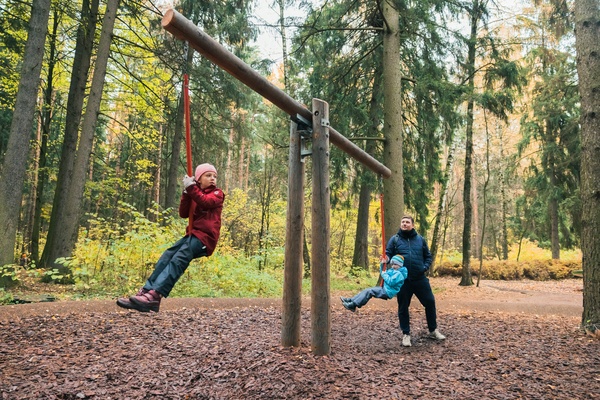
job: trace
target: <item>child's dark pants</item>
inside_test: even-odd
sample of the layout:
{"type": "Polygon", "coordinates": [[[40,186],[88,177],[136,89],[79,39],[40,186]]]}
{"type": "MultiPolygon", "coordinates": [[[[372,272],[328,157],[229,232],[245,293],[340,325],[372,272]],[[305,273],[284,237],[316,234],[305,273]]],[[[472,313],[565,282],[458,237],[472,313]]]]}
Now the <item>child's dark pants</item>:
{"type": "Polygon", "coordinates": [[[163,253],[157,263],[153,272],[146,282],[144,288],[148,290],[153,289],[165,297],[167,297],[178,280],[183,274],[192,260],[206,255],[206,247],[199,239],[192,235],[189,235],[182,238],[163,253]]]}

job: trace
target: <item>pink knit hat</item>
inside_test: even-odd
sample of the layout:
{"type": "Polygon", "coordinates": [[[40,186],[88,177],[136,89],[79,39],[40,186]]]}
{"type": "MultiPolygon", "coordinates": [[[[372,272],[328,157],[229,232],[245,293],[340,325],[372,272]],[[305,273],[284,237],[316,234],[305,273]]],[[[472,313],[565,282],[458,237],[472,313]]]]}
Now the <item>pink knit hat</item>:
{"type": "Polygon", "coordinates": [[[199,181],[202,175],[207,172],[213,172],[217,175],[217,171],[216,168],[212,165],[208,163],[204,163],[197,166],[195,172],[195,181],[199,181]]]}

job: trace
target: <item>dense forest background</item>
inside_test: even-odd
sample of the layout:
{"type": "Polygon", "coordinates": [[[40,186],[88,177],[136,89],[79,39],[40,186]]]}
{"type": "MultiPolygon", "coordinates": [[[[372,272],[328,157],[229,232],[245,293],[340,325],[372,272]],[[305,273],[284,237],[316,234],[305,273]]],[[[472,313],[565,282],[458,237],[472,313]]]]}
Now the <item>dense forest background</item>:
{"type": "MultiPolygon", "coordinates": [[[[21,258],[45,270],[56,280],[74,279],[87,285],[103,281],[124,290],[137,286],[164,249],[184,232],[186,222],[174,217],[181,190],[181,178],[186,173],[183,92],[183,75],[189,74],[192,156],[195,165],[207,161],[218,167],[220,187],[227,193],[221,241],[214,258],[200,261],[202,274],[224,286],[235,284],[234,279],[222,279],[227,266],[246,271],[248,281],[256,282],[257,292],[268,291],[259,272],[269,270],[282,275],[285,234],[289,117],[161,28],[163,13],[171,6],[302,104],[310,104],[313,97],[329,101],[331,125],[378,160],[384,160],[384,18],[378,2],[343,0],[319,2],[272,0],[265,2],[279,17],[267,22],[253,1],[183,1],[173,4],[164,1],[100,0],[27,2],[0,0],[0,162],[6,176],[7,166],[26,162],[26,174],[8,192],[23,193],[19,208],[15,211],[16,237],[1,237],[0,264],[18,263],[21,258]],[[24,72],[38,65],[41,69],[31,102],[36,117],[25,127],[30,141],[22,154],[7,153],[13,120],[23,116],[17,113],[24,72]],[[39,12],[48,14],[37,62],[27,70],[27,38],[41,28],[34,21],[39,12]],[[281,56],[273,60],[264,57],[264,40],[280,43],[281,56]]],[[[473,0],[461,2],[428,1],[394,3],[399,14],[399,62],[395,71],[401,75],[402,196],[385,198],[385,203],[401,202],[405,212],[414,215],[419,232],[427,238],[438,265],[444,260],[475,260],[516,260],[536,256],[580,261],[581,232],[580,167],[580,106],[571,2],[473,0]]],[[[382,239],[380,198],[385,182],[332,146],[330,158],[331,205],[331,264],[335,270],[354,273],[377,268],[382,239]]],[[[309,215],[305,221],[305,248],[311,248],[309,215]]],[[[398,221],[387,221],[386,239],[396,232],[398,221]]],[[[305,251],[306,274],[310,273],[309,251],[305,251]]],[[[310,202],[309,183],[305,199],[310,202]]]]}

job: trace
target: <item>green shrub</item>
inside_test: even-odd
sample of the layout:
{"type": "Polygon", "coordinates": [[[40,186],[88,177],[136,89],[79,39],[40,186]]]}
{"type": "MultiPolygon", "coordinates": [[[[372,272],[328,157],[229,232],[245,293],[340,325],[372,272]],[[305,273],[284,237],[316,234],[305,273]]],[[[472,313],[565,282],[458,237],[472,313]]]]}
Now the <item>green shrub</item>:
{"type": "Polygon", "coordinates": [[[15,264],[9,264],[0,266],[0,288],[10,288],[18,285],[19,281],[18,275],[18,271],[20,267],[15,264]]]}
{"type": "MultiPolygon", "coordinates": [[[[130,206],[120,203],[120,218],[117,222],[98,218],[91,218],[86,229],[82,229],[79,242],[72,258],[62,260],[63,264],[69,267],[75,283],[74,287],[78,296],[113,297],[134,293],[146,280],[163,251],[179,239],[187,224],[186,219],[172,218],[168,211],[157,215],[158,222],[150,221],[130,206]]],[[[260,252],[249,250],[255,239],[252,234],[256,226],[251,224],[245,227],[248,238],[244,240],[244,235],[233,238],[224,224],[219,245],[212,256],[193,261],[184,275],[173,289],[171,296],[200,297],[281,297],[283,288],[284,260],[285,251],[280,239],[276,239],[281,233],[266,236],[270,246],[260,252]]],[[[561,252],[565,260],[551,261],[546,251],[535,247],[535,243],[523,242],[519,254],[512,246],[508,261],[486,260],[482,263],[482,279],[532,279],[537,280],[560,279],[574,276],[573,272],[581,269],[581,259],[579,251],[561,252]],[[517,252],[521,261],[516,261],[517,252]]],[[[376,284],[378,277],[378,255],[374,255],[369,271],[351,265],[351,251],[345,250],[332,252],[330,258],[330,290],[353,293],[376,284]]],[[[434,265],[434,275],[460,277],[462,273],[462,255],[454,250],[445,254],[442,261],[434,265]]],[[[245,214],[242,206],[237,213],[236,202],[231,202],[229,212],[240,218],[245,214]]],[[[309,277],[302,282],[303,295],[310,295],[311,281],[309,277]]],[[[479,261],[474,259],[471,263],[472,273],[477,276],[479,269],[479,261]]],[[[234,220],[244,225],[245,221],[234,220]]],[[[245,204],[240,197],[239,204],[245,204]]]]}
{"type": "Polygon", "coordinates": [[[282,293],[281,274],[274,270],[265,270],[259,271],[257,264],[230,253],[226,255],[215,253],[212,257],[199,259],[192,262],[184,275],[173,289],[172,296],[185,297],[280,297],[282,293]]]}
{"type": "Polygon", "coordinates": [[[0,305],[4,305],[11,304],[14,302],[14,299],[11,293],[7,292],[6,292],[4,288],[0,288],[0,305]]]}

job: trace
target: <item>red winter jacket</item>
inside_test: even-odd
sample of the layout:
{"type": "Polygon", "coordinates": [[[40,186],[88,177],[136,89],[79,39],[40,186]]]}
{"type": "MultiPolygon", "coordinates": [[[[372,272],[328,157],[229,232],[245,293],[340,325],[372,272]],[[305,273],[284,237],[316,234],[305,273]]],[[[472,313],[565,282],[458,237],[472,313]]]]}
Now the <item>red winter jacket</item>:
{"type": "MultiPolygon", "coordinates": [[[[192,229],[191,233],[201,241],[206,246],[207,256],[209,256],[213,253],[219,239],[221,224],[221,215],[225,196],[222,190],[212,185],[202,190],[199,185],[194,185],[187,188],[181,197],[179,209],[179,215],[183,218],[188,218],[190,214],[190,208],[193,199],[194,205],[194,211],[192,229]]],[[[186,230],[186,236],[190,234],[189,224],[186,230]]]]}

